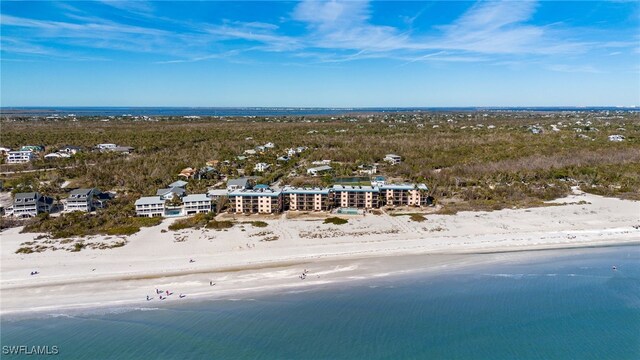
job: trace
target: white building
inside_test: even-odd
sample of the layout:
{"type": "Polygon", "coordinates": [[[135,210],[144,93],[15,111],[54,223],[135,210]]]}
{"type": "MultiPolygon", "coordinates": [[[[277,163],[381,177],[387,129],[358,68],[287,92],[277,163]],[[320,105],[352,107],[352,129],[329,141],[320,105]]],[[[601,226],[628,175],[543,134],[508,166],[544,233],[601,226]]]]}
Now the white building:
{"type": "Polygon", "coordinates": [[[108,143],[102,143],[104,144],[99,144],[95,147],[98,149],[102,151],[103,150],[112,150],[116,148],[117,146],[116,144],[108,143]]]}
{"type": "Polygon", "coordinates": [[[624,141],[625,137],[622,135],[609,135],[608,137],[609,141],[616,142],[620,142],[624,141]]]}
{"type": "Polygon", "coordinates": [[[159,196],[153,196],[149,197],[143,197],[135,201],[136,214],[139,216],[153,217],[160,216],[164,216],[165,210],[165,201],[159,196]]]}
{"type": "Polygon", "coordinates": [[[189,215],[201,213],[209,213],[212,209],[212,199],[205,194],[193,194],[185,196],[182,200],[184,209],[183,212],[185,215],[189,215]]]}
{"type": "Polygon", "coordinates": [[[323,173],[324,173],[328,172],[332,170],[332,167],[327,165],[321,165],[323,166],[319,166],[307,169],[307,174],[313,176],[317,176],[323,173]]]}
{"type": "Polygon", "coordinates": [[[260,162],[262,163],[258,163],[254,166],[254,170],[258,172],[263,172],[269,169],[270,167],[270,165],[266,163],[264,163],[260,162]]]}
{"type": "Polygon", "coordinates": [[[28,150],[21,150],[19,151],[12,151],[8,152],[7,159],[7,163],[12,164],[23,163],[27,163],[31,161],[35,158],[35,154],[32,151],[28,150]]]}
{"type": "Polygon", "coordinates": [[[77,189],[72,191],[66,201],[64,205],[64,211],[67,212],[76,211],[91,212],[94,206],[93,204],[93,200],[95,189],[91,188],[92,189],[77,189]]]}
{"type": "Polygon", "coordinates": [[[401,156],[393,154],[386,154],[383,160],[390,163],[391,165],[395,165],[400,164],[402,159],[401,156]]]}
{"type": "Polygon", "coordinates": [[[31,192],[29,193],[19,193],[15,194],[13,206],[13,216],[22,218],[27,217],[32,217],[36,216],[40,213],[51,211],[51,206],[53,202],[52,198],[44,196],[37,192],[31,192]]]}
{"type": "Polygon", "coordinates": [[[248,214],[255,213],[268,214],[282,211],[282,191],[265,188],[258,188],[260,189],[242,190],[234,191],[229,193],[230,205],[234,212],[239,213],[244,213],[248,214]]]}

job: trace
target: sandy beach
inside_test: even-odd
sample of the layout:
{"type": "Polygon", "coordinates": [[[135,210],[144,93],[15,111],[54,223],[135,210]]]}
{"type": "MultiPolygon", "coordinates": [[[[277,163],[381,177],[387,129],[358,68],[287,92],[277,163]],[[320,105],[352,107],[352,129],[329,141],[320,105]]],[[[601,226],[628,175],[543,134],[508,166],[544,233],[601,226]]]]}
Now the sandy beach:
{"type": "MultiPolygon", "coordinates": [[[[47,240],[35,239],[39,234],[20,234],[21,228],[14,228],[1,233],[1,278],[0,282],[1,314],[65,311],[102,306],[154,306],[162,303],[207,298],[232,298],[256,291],[292,291],[339,282],[420,271],[441,271],[498,258],[501,252],[640,243],[640,213],[640,202],[577,193],[552,202],[558,206],[488,212],[463,212],[456,215],[428,215],[425,222],[414,222],[407,216],[372,215],[348,217],[350,223],[343,225],[322,224],[322,219],[305,218],[287,219],[283,216],[267,220],[268,226],[261,229],[245,222],[223,231],[204,229],[196,230],[166,231],[172,219],[128,237],[99,236],[86,238],[85,242],[112,244],[125,239],[126,246],[100,250],[87,248],[75,253],[61,249],[28,254],[16,254],[23,242],[47,240]],[[156,289],[173,292],[166,300],[160,300],[156,289]],[[494,253],[490,256],[470,257],[465,254],[494,253]],[[307,278],[299,277],[306,268],[307,278]]],[[[258,220],[253,217],[237,217],[238,221],[258,220]]],[[[533,256],[534,252],[523,252],[522,257],[533,256]]]]}

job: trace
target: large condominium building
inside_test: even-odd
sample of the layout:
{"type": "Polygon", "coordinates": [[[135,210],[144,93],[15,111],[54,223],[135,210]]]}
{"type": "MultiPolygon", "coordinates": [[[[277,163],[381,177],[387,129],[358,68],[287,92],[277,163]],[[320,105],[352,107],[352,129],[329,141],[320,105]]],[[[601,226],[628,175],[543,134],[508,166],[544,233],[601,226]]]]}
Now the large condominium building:
{"type": "Polygon", "coordinates": [[[64,208],[65,212],[77,211],[90,212],[93,210],[94,206],[93,200],[95,195],[100,192],[95,189],[91,188],[92,189],[78,189],[71,191],[68,198],[66,200],[64,208]]]}
{"type": "Polygon", "coordinates": [[[230,206],[234,211],[236,213],[260,213],[265,214],[274,213],[282,211],[282,191],[265,188],[257,188],[255,189],[236,190],[229,193],[230,206]]]}
{"type": "Polygon", "coordinates": [[[334,196],[336,206],[344,208],[363,208],[367,209],[379,207],[379,197],[380,191],[378,187],[364,186],[352,186],[334,185],[332,189],[335,195],[334,196]]]}
{"type": "Polygon", "coordinates": [[[284,209],[294,211],[298,210],[303,211],[329,211],[333,206],[333,195],[329,188],[304,188],[286,187],[283,189],[284,209]]]}
{"type": "Polygon", "coordinates": [[[183,206],[183,214],[188,215],[196,214],[201,213],[209,213],[212,209],[212,199],[206,194],[191,194],[193,195],[188,195],[182,198],[183,206]]]}
{"type": "Polygon", "coordinates": [[[430,204],[429,197],[427,193],[428,189],[425,184],[386,184],[379,187],[383,203],[388,206],[426,206],[430,204]]]}
{"type": "Polygon", "coordinates": [[[153,217],[158,216],[165,216],[165,200],[158,196],[152,196],[148,197],[142,197],[135,201],[136,214],[139,216],[153,217]]]}
{"type": "Polygon", "coordinates": [[[22,150],[18,151],[11,151],[7,153],[7,163],[12,164],[23,163],[27,163],[31,161],[35,158],[35,155],[33,151],[29,150],[22,150]]]}
{"type": "Polygon", "coordinates": [[[53,202],[52,198],[44,196],[37,192],[31,192],[29,193],[17,193],[15,196],[13,206],[13,215],[16,217],[33,217],[41,213],[50,211],[53,202]]]}

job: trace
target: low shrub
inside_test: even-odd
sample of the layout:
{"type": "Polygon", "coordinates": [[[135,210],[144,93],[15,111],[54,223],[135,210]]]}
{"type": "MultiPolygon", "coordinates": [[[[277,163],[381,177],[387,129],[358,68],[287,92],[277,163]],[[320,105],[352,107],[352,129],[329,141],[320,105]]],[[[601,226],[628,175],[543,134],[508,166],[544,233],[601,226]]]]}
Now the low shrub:
{"type": "Polygon", "coordinates": [[[325,219],[323,223],[325,224],[329,224],[340,225],[348,223],[348,220],[342,218],[336,217],[332,217],[325,219]]]}

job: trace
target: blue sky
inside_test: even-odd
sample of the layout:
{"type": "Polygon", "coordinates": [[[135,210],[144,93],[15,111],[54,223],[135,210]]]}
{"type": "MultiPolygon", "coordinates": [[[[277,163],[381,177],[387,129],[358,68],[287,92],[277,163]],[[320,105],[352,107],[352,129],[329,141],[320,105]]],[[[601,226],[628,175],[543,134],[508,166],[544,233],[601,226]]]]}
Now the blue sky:
{"type": "Polygon", "coordinates": [[[233,2],[206,1],[190,2],[102,1],[96,2],[1,1],[1,106],[319,106],[351,107],[386,106],[640,106],[640,1],[539,2],[515,1],[497,2],[428,1],[394,2],[371,1],[233,2]]]}

